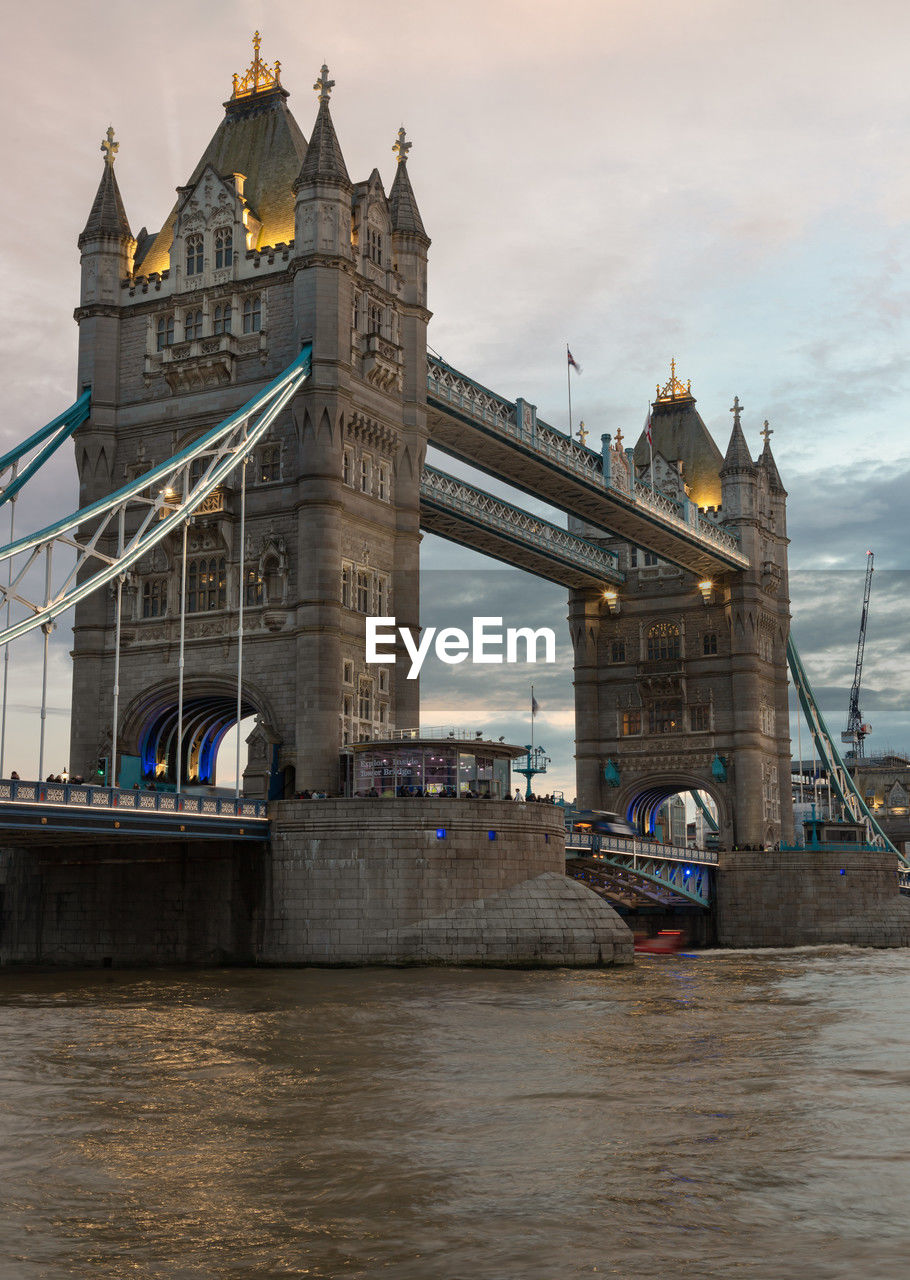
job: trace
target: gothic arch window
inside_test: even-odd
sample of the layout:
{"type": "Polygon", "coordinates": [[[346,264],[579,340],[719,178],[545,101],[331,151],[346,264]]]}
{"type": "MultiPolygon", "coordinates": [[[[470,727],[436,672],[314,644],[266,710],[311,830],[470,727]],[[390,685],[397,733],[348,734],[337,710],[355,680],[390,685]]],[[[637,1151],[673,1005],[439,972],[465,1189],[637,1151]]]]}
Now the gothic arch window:
{"type": "Polygon", "coordinates": [[[233,259],[233,234],[231,228],[221,228],[215,231],[215,269],[231,267],[233,259]]]}
{"type": "Polygon", "coordinates": [[[226,608],[226,562],[224,557],[202,557],[192,559],[187,566],[187,595],[186,606],[188,612],[205,612],[226,608]]]}
{"type": "Polygon", "coordinates": [[[197,233],[186,236],[186,276],[199,275],[203,273],[203,236],[197,233]]]}
{"type": "Polygon", "coordinates": [[[703,637],[703,654],[707,656],[717,654],[718,650],[717,633],[706,633],[703,637]]]}
{"type": "Polygon", "coordinates": [[[381,334],[383,317],[383,310],[381,306],[374,302],[370,302],[368,312],[368,332],[371,334],[381,334]]]}
{"type": "Polygon", "coordinates": [[[185,312],[184,323],[184,337],[185,341],[191,341],[202,337],[203,313],[201,309],[185,312]]]}
{"type": "Polygon", "coordinates": [[[363,614],[368,614],[370,605],[370,574],[365,571],[358,571],[356,581],[356,610],[363,614]]]}
{"type": "Polygon", "coordinates": [[[353,573],[352,566],[348,564],[343,564],[342,568],[341,587],[341,595],[343,608],[352,608],[352,581],[353,573]]]}
{"type": "Polygon", "coordinates": [[[215,335],[230,334],[232,322],[232,306],[229,304],[215,306],[214,312],[213,331],[215,335]]]}
{"type": "Polygon", "coordinates": [[[349,449],[345,449],[343,454],[342,471],[342,477],[344,485],[353,486],[353,470],[354,458],[353,451],[349,449]]]}
{"type": "Polygon", "coordinates": [[[280,444],[269,444],[264,446],[259,450],[255,475],[257,484],[271,483],[280,480],[280,444]]]}
{"type": "Polygon", "coordinates": [[[143,584],[142,613],[142,618],[155,618],[165,616],[167,607],[167,580],[163,578],[147,579],[143,584]]]}
{"type": "Polygon", "coordinates": [[[649,724],[649,732],[653,734],[661,734],[678,732],[681,726],[682,714],[681,702],[676,699],[656,699],[650,703],[648,710],[649,724]]]}
{"type": "Polygon", "coordinates": [[[175,323],[173,314],[159,316],[157,323],[157,350],[160,351],[174,343],[175,323]]]}
{"type": "Polygon", "coordinates": [[[378,487],[378,496],[381,501],[390,501],[391,497],[391,471],[388,463],[384,462],[379,464],[378,487]]]}
{"type": "Polygon", "coordinates": [[[367,258],[380,266],[382,265],[382,255],[383,239],[381,231],[377,228],[372,226],[368,226],[367,231],[367,237],[366,250],[367,258]]]}
{"type": "Polygon", "coordinates": [[[245,298],[243,303],[242,316],[242,327],[244,335],[261,331],[261,296],[257,294],[245,298]]]}
{"type": "Polygon", "coordinates": [[[372,681],[361,677],[358,690],[358,715],[361,720],[372,721],[372,708],[373,696],[372,681]]]}
{"type": "Polygon", "coordinates": [[[656,623],[649,628],[647,636],[647,657],[648,661],[678,659],[681,653],[680,636],[680,629],[678,625],[673,623],[656,623]]]}

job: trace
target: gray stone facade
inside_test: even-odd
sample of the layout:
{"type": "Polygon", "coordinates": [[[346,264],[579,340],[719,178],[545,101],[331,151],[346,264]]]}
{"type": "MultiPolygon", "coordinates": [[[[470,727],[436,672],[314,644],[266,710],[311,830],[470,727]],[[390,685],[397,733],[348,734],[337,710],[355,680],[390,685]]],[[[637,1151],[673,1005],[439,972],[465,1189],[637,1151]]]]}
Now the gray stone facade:
{"type": "MultiPolygon", "coordinates": [[[[328,76],[322,76],[317,118],[308,144],[287,108],[286,92],[258,59],[227,105],[224,118],[160,232],[132,237],[109,155],[93,211],[81,236],[82,288],[79,310],[79,387],[92,387],[92,414],[75,439],[82,504],[104,495],[172,455],[249,400],[312,342],[312,375],[247,465],[245,547],[239,546],[240,475],[210,497],[189,525],[185,697],[199,713],[184,732],[182,778],[210,782],[199,747],[206,725],[229,719],[236,694],[237,606],[244,591],[244,713],[258,716],[244,788],[253,795],[339,789],[339,747],[367,733],[418,724],[418,683],[364,663],[364,615],[395,612],[401,626],[418,626],[419,484],[425,446],[427,238],[407,176],[407,145],[399,138],[397,172],[388,196],[376,170],[362,183],[349,179],[330,117],[328,76]]],[[[123,592],[119,746],[162,775],[176,773],[176,741],[169,728],[177,698],[182,552],[178,535],[141,561],[123,592]]],[[[70,770],[86,774],[110,747],[114,664],[114,595],[97,593],[76,608],[70,770]]]]}
{"type": "MultiPolygon", "coordinates": [[[[587,807],[633,813],[644,820],[672,793],[696,789],[707,791],[718,807],[721,845],[771,845],[792,839],[787,659],[789,612],[785,493],[765,436],[765,451],[753,462],[741,431],[739,405],[726,458],[722,458],[695,408],[695,399],[674,377],[658,394],[651,416],[656,484],[686,511],[692,504],[738,538],[751,567],[707,583],[671,564],[572,521],[569,527],[618,551],[627,582],[616,593],[571,592],[570,626],[575,652],[576,747],[579,803],[587,807]]],[[[633,451],[606,437],[613,473],[623,472],[629,483],[650,484],[650,454],[644,434],[633,451]]]]}

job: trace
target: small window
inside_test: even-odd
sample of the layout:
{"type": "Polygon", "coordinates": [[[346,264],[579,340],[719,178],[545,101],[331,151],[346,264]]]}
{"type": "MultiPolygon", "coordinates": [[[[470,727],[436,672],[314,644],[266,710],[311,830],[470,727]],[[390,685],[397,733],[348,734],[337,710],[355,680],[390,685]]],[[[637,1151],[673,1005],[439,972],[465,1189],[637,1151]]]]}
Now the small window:
{"type": "Polygon", "coordinates": [[[202,331],[203,315],[202,310],[198,310],[186,312],[184,320],[184,341],[191,341],[202,337],[202,331]]]}
{"type": "Polygon", "coordinates": [[[370,586],[370,574],[365,571],[358,571],[357,576],[357,597],[356,608],[358,612],[365,614],[369,614],[370,586]]]}
{"type": "Polygon", "coordinates": [[[387,705],[381,702],[378,709],[379,713],[378,718],[380,724],[385,725],[387,722],[387,705]]]}
{"type": "Polygon", "coordinates": [[[368,226],[367,231],[367,258],[380,266],[382,265],[382,233],[372,226],[368,226]]]}
{"type": "Polygon", "coordinates": [[[254,295],[245,299],[243,303],[242,320],[243,333],[248,334],[261,331],[261,295],[254,295]]]}
{"type": "Polygon", "coordinates": [[[353,474],[353,455],[350,449],[346,449],[343,454],[342,475],[344,485],[350,486],[353,482],[352,478],[353,474]]]}
{"type": "Polygon", "coordinates": [[[630,568],[636,568],[638,565],[638,549],[632,546],[629,550],[629,564],[630,568]]]}
{"type": "MultiPolygon", "coordinates": [[[[345,660],[343,664],[343,682],[347,684],[353,684],[353,672],[354,668],[353,661],[345,660]]],[[[346,714],[350,714],[348,711],[346,714]]]]}
{"type": "Polygon", "coordinates": [[[256,475],[257,483],[270,483],[280,480],[280,446],[276,444],[264,446],[258,453],[258,463],[256,475]]]}
{"type": "Polygon", "coordinates": [[[157,325],[157,350],[161,351],[167,346],[173,345],[174,339],[175,324],[173,315],[166,315],[158,318],[157,325]]]}
{"type": "Polygon", "coordinates": [[[615,639],[611,641],[610,652],[610,661],[613,663],[624,663],[626,659],[625,639],[615,639]]]}
{"type": "Polygon", "coordinates": [[[246,607],[255,607],[263,604],[263,581],[258,566],[247,566],[245,570],[244,603],[246,607]]]}
{"type": "Polygon", "coordinates": [[[341,590],[342,604],[344,608],[351,608],[352,602],[352,570],[350,565],[345,564],[342,568],[341,590]]]}
{"type": "Polygon", "coordinates": [[[637,710],[624,711],[622,717],[622,736],[633,736],[641,733],[641,712],[637,710]]]}
{"type": "Polygon", "coordinates": [[[678,732],[681,721],[681,705],[679,701],[672,699],[656,699],[649,705],[649,732],[653,734],[678,732]]]}
{"type": "Polygon", "coordinates": [[[717,635],[714,633],[706,633],[703,638],[703,651],[704,655],[714,655],[718,653],[717,640],[717,635]]]}
{"type": "Polygon", "coordinates": [[[358,696],[358,715],[361,720],[372,721],[372,689],[371,682],[367,681],[362,681],[359,687],[358,696]]]}
{"type": "Polygon", "coordinates": [[[381,334],[383,309],[377,304],[371,302],[369,306],[369,332],[372,334],[381,334]]]}
{"type": "Polygon", "coordinates": [[[379,674],[379,686],[380,692],[386,693],[388,690],[388,672],[386,668],[381,668],[379,674]]]}
{"type": "Polygon", "coordinates": [[[215,233],[215,268],[220,269],[232,266],[233,257],[232,246],[232,228],[218,229],[215,233]]]}
{"type": "Polygon", "coordinates": [[[232,321],[232,308],[229,304],[216,306],[214,312],[213,331],[215,335],[231,334],[232,321]]]}
{"type": "Polygon", "coordinates": [[[376,586],[376,612],[377,616],[387,616],[387,607],[388,603],[387,596],[387,582],[381,577],[377,577],[376,586]]]}
{"type": "Polygon", "coordinates": [[[203,270],[203,236],[199,234],[193,234],[186,237],[186,276],[202,274],[203,270]]]}
{"type": "Polygon", "coordinates": [[[653,567],[657,566],[659,562],[655,553],[645,551],[644,556],[644,565],[647,567],[653,567]]]}
{"type": "Polygon", "coordinates": [[[379,469],[378,496],[381,501],[390,501],[390,469],[388,463],[381,463],[379,469]]]}
{"type": "Polygon", "coordinates": [[[362,492],[371,493],[371,459],[367,456],[361,457],[360,476],[360,487],[362,492]]]}
{"type": "Polygon", "coordinates": [[[690,707],[690,727],[692,732],[707,732],[710,728],[710,709],[708,705],[701,704],[690,707]]]}
{"type": "Polygon", "coordinates": [[[353,699],[351,695],[345,694],[342,699],[343,711],[343,716],[350,718],[353,713],[353,699]]]}
{"type": "Polygon", "coordinates": [[[142,618],[155,618],[164,616],[166,612],[167,598],[167,580],[162,578],[148,580],[143,584],[142,618]]]}

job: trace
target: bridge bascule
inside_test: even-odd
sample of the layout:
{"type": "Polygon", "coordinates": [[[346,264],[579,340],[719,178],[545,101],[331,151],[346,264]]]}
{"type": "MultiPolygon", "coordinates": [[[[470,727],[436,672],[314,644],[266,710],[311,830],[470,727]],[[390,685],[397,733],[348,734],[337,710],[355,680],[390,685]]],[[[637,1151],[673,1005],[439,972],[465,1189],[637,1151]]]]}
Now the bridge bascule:
{"type": "MultiPolygon", "coordinates": [[[[769,446],[753,460],[735,401],[730,445],[721,456],[675,370],[652,404],[652,449],[605,431],[596,450],[541,420],[530,400],[507,400],[426,351],[428,238],[408,174],[408,143],[399,132],[395,178],[387,194],[378,172],[352,182],[332,123],[328,76],[320,77],[316,120],[308,143],[292,118],[282,85],[237,82],[224,117],[160,232],[133,237],[118,184],[110,135],[97,197],[81,237],[78,398],[72,408],[0,459],[0,504],[12,511],[23,488],[65,441],[73,440],[80,480],[79,509],[22,536],[0,549],[1,644],[49,631],[74,608],[72,771],[85,774],[99,756],[132,755],[150,778],[176,786],[213,779],[218,747],[229,728],[255,713],[248,766],[236,792],[258,802],[300,790],[338,793],[341,758],[350,743],[419,724],[418,689],[402,660],[378,670],[365,662],[364,616],[394,614],[400,627],[419,627],[419,542],[423,529],[567,587],[574,650],[579,804],[641,816],[674,793],[706,793],[715,802],[721,846],[791,842],[788,664],[818,751],[842,805],[878,845],[889,845],[839,758],[790,635],[785,493],[769,446]],[[429,446],[564,513],[565,528],[425,461],[429,446]]],[[[699,898],[702,873],[654,847],[595,851],[637,893],[699,898]]]]}

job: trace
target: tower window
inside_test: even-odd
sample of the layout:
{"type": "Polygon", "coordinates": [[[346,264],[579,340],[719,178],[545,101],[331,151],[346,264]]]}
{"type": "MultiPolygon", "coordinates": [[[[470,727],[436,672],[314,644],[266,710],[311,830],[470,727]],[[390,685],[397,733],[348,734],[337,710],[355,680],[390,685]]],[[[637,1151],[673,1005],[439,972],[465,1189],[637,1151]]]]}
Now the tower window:
{"type": "Polygon", "coordinates": [[[259,571],[258,565],[254,566],[249,565],[245,567],[244,576],[245,580],[244,587],[244,606],[255,607],[263,604],[263,581],[259,571]]]}
{"type": "Polygon", "coordinates": [[[370,303],[369,308],[369,332],[372,334],[381,334],[382,324],[382,308],[378,305],[374,303],[370,303]]]}
{"type": "Polygon", "coordinates": [[[345,449],[343,454],[342,473],[342,477],[344,485],[353,485],[353,454],[351,450],[345,449]]]}
{"type": "Polygon", "coordinates": [[[358,571],[357,576],[357,593],[356,608],[358,612],[365,614],[369,614],[370,588],[370,574],[365,571],[358,571]]]}
{"type": "Polygon", "coordinates": [[[203,236],[199,234],[193,234],[186,237],[186,276],[197,275],[203,273],[203,236]]]}
{"type": "Polygon", "coordinates": [[[202,332],[203,314],[201,310],[187,311],[184,320],[184,340],[191,341],[202,337],[202,332]]]}
{"type": "Polygon", "coordinates": [[[625,639],[615,639],[611,641],[610,650],[610,661],[613,663],[624,663],[626,659],[625,639]]]}
{"type": "Polygon", "coordinates": [[[167,598],[167,581],[163,578],[146,580],[143,587],[142,614],[143,618],[155,618],[164,616],[166,612],[167,598]]]}
{"type": "Polygon", "coordinates": [[[658,557],[653,552],[646,551],[644,554],[644,565],[647,567],[654,567],[658,565],[658,557]]]}
{"type": "Polygon", "coordinates": [[[717,654],[718,650],[717,637],[716,633],[706,633],[703,638],[703,651],[704,655],[712,655],[717,654]]]}
{"type": "Polygon", "coordinates": [[[692,732],[707,732],[710,728],[710,709],[708,705],[704,704],[699,704],[690,707],[690,728],[692,732]]]}
{"type": "Polygon", "coordinates": [[[367,456],[361,457],[360,480],[360,487],[362,492],[371,493],[371,459],[367,456]]]}
{"type": "Polygon", "coordinates": [[[372,721],[372,681],[362,680],[359,686],[358,695],[358,713],[361,720],[372,721]]]}
{"type": "Polygon", "coordinates": [[[276,444],[265,445],[259,452],[256,476],[257,483],[270,483],[280,480],[280,446],[276,444]]]}
{"type": "Polygon", "coordinates": [[[368,227],[367,232],[367,258],[380,266],[382,265],[382,235],[380,231],[372,227],[368,227]]]}
{"type": "Polygon", "coordinates": [[[378,496],[381,501],[390,501],[390,469],[388,463],[381,463],[379,467],[378,496]]]}
{"type": "Polygon", "coordinates": [[[231,267],[233,258],[232,243],[232,229],[225,228],[215,231],[215,269],[231,267]]]}
{"type": "Polygon", "coordinates": [[[160,351],[174,343],[175,323],[173,314],[159,317],[157,323],[157,350],[160,351]]]}
{"type": "Polygon", "coordinates": [[[258,294],[245,298],[243,303],[242,320],[243,333],[247,334],[261,331],[261,298],[258,294]]]}
{"type": "Polygon", "coordinates": [[[660,699],[652,701],[648,711],[649,723],[649,732],[653,734],[677,732],[680,728],[681,718],[681,702],[671,699],[660,699]]]}
{"type": "Polygon", "coordinates": [[[624,711],[622,717],[622,736],[632,736],[640,734],[641,730],[641,712],[637,710],[624,711]]]}
{"type": "Polygon", "coordinates": [[[186,604],[188,612],[203,612],[226,608],[226,563],[224,558],[211,557],[191,560],[187,567],[187,597],[186,604]]]}
{"type": "Polygon", "coordinates": [[[678,659],[680,655],[680,630],[678,625],[671,623],[658,623],[649,628],[647,639],[647,657],[648,661],[678,659]]]}
{"type": "Polygon", "coordinates": [[[220,305],[215,307],[214,314],[213,331],[215,335],[230,334],[232,323],[232,309],[230,305],[220,305]]]}

